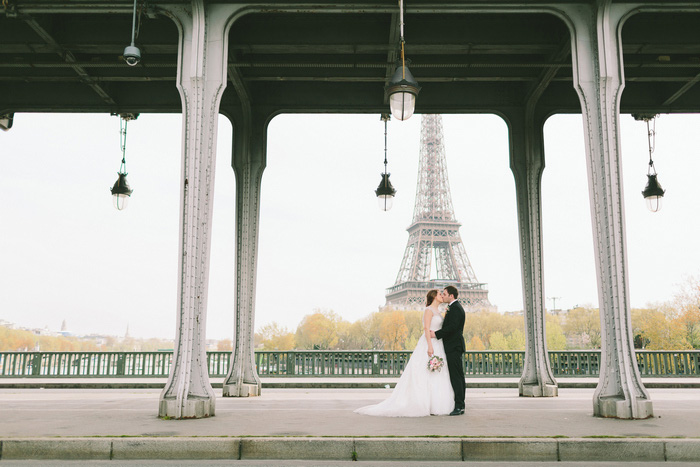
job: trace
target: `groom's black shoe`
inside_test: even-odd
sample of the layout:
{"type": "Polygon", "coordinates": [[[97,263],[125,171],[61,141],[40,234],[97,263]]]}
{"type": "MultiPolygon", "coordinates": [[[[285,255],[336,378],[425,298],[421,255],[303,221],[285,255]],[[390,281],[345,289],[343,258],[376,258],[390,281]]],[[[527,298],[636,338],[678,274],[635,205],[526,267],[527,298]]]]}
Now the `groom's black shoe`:
{"type": "Polygon", "coordinates": [[[453,416],[462,415],[465,413],[464,410],[465,409],[458,409],[456,408],[448,415],[453,416]]]}

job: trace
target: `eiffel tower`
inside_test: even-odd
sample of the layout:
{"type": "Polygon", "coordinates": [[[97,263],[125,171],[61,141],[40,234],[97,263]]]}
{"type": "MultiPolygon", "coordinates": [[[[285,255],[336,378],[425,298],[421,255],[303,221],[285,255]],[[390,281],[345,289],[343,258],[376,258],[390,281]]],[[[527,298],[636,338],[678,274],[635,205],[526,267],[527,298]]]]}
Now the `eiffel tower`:
{"type": "Polygon", "coordinates": [[[423,309],[427,292],[432,289],[441,289],[451,284],[459,290],[459,299],[466,311],[492,307],[488,299],[487,284],[478,282],[459,234],[460,223],[455,219],[448,179],[441,115],[424,114],[421,123],[421,142],[419,171],[413,219],[408,229],[409,237],[401,265],[394,285],[387,289],[386,305],[402,309],[423,309]],[[435,276],[431,277],[434,264],[435,276]]]}

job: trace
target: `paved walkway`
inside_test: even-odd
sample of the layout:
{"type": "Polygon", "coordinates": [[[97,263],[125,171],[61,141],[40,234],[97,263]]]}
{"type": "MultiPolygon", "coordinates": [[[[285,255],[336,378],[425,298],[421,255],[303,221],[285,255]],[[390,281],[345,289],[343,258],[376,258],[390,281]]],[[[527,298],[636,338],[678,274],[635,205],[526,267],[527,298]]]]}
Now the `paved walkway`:
{"type": "MultiPolygon", "coordinates": [[[[140,378],[136,377],[106,378],[95,377],[85,378],[30,378],[0,378],[0,389],[32,389],[36,388],[51,389],[156,389],[164,387],[167,378],[140,378]]],[[[376,377],[262,377],[263,389],[296,388],[313,388],[354,389],[383,388],[387,385],[393,388],[399,377],[390,378],[376,377]]],[[[655,389],[692,388],[700,389],[700,378],[642,378],[646,387],[655,389]]],[[[469,377],[466,382],[467,388],[517,388],[519,378],[505,377],[469,377]]],[[[585,388],[594,389],[599,381],[597,377],[574,378],[567,377],[556,380],[560,388],[585,388]]],[[[223,378],[211,378],[212,387],[217,389],[222,387],[223,378]]]]}
{"type": "MultiPolygon", "coordinates": [[[[645,420],[600,419],[592,416],[592,389],[561,388],[557,398],[520,398],[516,388],[488,388],[468,389],[466,415],[457,417],[391,418],[372,417],[355,414],[354,408],[381,401],[389,395],[390,389],[263,389],[262,396],[253,398],[216,398],[216,417],[195,420],[162,420],[157,418],[159,389],[0,389],[0,438],[3,460],[26,457],[37,445],[26,444],[23,452],[20,441],[27,441],[84,439],[96,453],[104,448],[94,445],[113,439],[105,451],[111,458],[123,448],[124,437],[139,437],[129,447],[161,444],[178,436],[194,440],[238,438],[235,456],[246,458],[287,455],[291,460],[307,454],[312,459],[336,459],[323,453],[332,448],[380,459],[406,454],[409,446],[418,450],[414,460],[428,460],[432,448],[465,459],[481,460],[502,459],[504,443],[524,442],[515,458],[523,460],[550,459],[530,456],[542,448],[555,460],[577,460],[566,455],[574,444],[585,449],[582,456],[610,454],[601,460],[671,460],[680,442],[684,452],[678,460],[700,460],[700,389],[650,389],[656,417],[645,420]],[[470,442],[501,442],[498,449],[479,448],[485,458],[469,457],[470,442]],[[601,450],[602,443],[627,441],[642,443],[630,449],[601,450]],[[392,447],[372,451],[369,447],[373,441],[388,438],[392,447]],[[308,445],[298,453],[289,446],[308,445]],[[313,446],[314,438],[322,444],[313,446]]],[[[60,454],[55,444],[44,445],[48,456],[60,454]]]]}
{"type": "Polygon", "coordinates": [[[458,417],[394,418],[373,417],[355,414],[355,408],[381,401],[389,395],[390,389],[266,389],[260,397],[246,398],[217,398],[215,418],[194,420],[162,420],[157,418],[159,391],[151,389],[60,389],[1,389],[0,394],[0,437],[111,436],[377,436],[550,437],[560,436],[573,437],[608,436],[637,437],[685,437],[700,438],[700,391],[693,389],[650,389],[656,418],[644,420],[619,420],[592,417],[592,389],[560,389],[559,398],[520,398],[514,389],[472,389],[467,392],[466,415],[458,417]]]}

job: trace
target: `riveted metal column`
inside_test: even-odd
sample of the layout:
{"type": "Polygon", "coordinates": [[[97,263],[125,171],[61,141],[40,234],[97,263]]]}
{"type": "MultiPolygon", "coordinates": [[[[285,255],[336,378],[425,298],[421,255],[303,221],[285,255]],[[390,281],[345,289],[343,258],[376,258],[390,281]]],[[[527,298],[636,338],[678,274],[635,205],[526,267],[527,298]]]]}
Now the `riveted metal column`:
{"type": "Polygon", "coordinates": [[[620,30],[622,21],[630,6],[612,4],[611,0],[601,1],[594,11],[574,10],[571,15],[574,23],[573,46],[574,85],[581,101],[583,116],[587,161],[602,333],[602,347],[599,382],[593,398],[594,416],[627,419],[642,419],[653,416],[652,402],[641,380],[635,357],[631,327],[629,287],[627,272],[627,256],[619,126],[619,103],[624,84],[620,30]]]}
{"type": "Polygon", "coordinates": [[[541,179],[544,168],[544,158],[542,121],[534,119],[534,111],[523,109],[522,113],[515,113],[508,117],[510,136],[510,165],[515,179],[520,243],[524,310],[526,337],[526,349],[523,373],[519,383],[519,396],[540,397],[553,397],[558,395],[558,387],[552,373],[547,350],[545,324],[545,301],[542,252],[541,209],[541,179]]]}
{"type": "Polygon", "coordinates": [[[266,163],[267,117],[247,110],[238,118],[234,118],[234,143],[233,166],[236,178],[236,299],[234,343],[229,372],[223,384],[223,397],[242,397],[261,395],[261,382],[255,369],[254,352],[254,328],[258,243],[258,230],[260,214],[260,193],[262,176],[266,163]]]}
{"type": "Polygon", "coordinates": [[[169,11],[180,28],[177,86],[182,99],[183,119],[179,276],[177,310],[177,325],[173,361],[168,381],[160,396],[159,417],[198,418],[213,416],[215,412],[215,397],[209,381],[205,350],[206,311],[207,301],[217,128],[219,101],[225,86],[225,41],[224,32],[227,15],[214,12],[204,4],[204,0],[193,0],[190,6],[173,9],[169,11]]]}

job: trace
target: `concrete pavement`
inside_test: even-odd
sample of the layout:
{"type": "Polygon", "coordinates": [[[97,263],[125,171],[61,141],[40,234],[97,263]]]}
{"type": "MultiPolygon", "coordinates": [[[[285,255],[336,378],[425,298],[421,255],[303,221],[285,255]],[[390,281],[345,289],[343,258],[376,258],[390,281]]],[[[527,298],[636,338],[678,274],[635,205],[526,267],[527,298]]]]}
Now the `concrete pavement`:
{"type": "Polygon", "coordinates": [[[561,388],[558,398],[519,398],[516,388],[468,388],[466,414],[460,417],[386,418],[364,416],[353,413],[354,408],[380,401],[389,395],[389,389],[273,389],[264,387],[262,396],[254,398],[217,398],[216,417],[196,420],[162,420],[157,418],[159,390],[152,389],[0,389],[0,460],[45,458],[52,459],[286,459],[357,460],[532,461],[700,461],[700,392],[696,389],[650,389],[656,417],[646,420],[620,420],[593,418],[592,413],[592,388],[561,388]]]}
{"type": "MultiPolygon", "coordinates": [[[[107,378],[98,377],[82,378],[54,378],[29,377],[25,378],[0,378],[0,389],[50,389],[155,389],[164,388],[167,378],[141,378],[137,377],[107,378]]],[[[316,389],[359,389],[384,388],[387,384],[393,388],[399,377],[298,377],[262,377],[263,389],[297,388],[316,389]]],[[[700,378],[642,378],[646,387],[654,389],[693,388],[700,389],[700,378]]],[[[492,388],[517,388],[519,378],[507,377],[468,377],[466,383],[467,389],[492,388]]],[[[560,388],[596,388],[598,377],[566,377],[556,380],[560,388]]],[[[223,378],[212,378],[211,382],[213,389],[222,388],[223,378]]]]}

